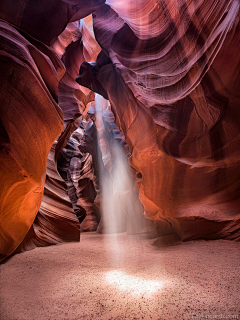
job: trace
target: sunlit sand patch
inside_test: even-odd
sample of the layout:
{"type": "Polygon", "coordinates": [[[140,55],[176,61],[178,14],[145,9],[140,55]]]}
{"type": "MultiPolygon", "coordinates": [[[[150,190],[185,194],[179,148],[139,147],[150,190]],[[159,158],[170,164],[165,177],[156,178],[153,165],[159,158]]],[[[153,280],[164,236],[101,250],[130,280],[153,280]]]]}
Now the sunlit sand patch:
{"type": "Polygon", "coordinates": [[[157,292],[163,287],[163,283],[159,282],[160,281],[142,279],[142,278],[130,275],[128,275],[123,272],[115,270],[111,271],[106,274],[106,280],[111,284],[116,286],[119,290],[132,293],[134,295],[149,295],[153,294],[157,292]]]}

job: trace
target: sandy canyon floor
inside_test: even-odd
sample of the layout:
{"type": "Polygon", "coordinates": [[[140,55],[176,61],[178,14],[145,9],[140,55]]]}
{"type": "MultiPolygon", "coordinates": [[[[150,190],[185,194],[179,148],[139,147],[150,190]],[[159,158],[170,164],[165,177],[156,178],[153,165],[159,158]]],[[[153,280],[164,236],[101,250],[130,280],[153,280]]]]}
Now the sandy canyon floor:
{"type": "Polygon", "coordinates": [[[177,319],[240,319],[240,243],[221,240],[213,241],[194,241],[183,243],[173,243],[167,246],[162,239],[144,239],[138,236],[130,236],[125,233],[105,235],[93,232],[81,234],[81,241],[77,243],[66,243],[54,246],[39,248],[13,256],[0,266],[0,320],[45,320],[49,319],[58,320],[103,319],[103,320],[142,319],[168,320],[177,319]]]}

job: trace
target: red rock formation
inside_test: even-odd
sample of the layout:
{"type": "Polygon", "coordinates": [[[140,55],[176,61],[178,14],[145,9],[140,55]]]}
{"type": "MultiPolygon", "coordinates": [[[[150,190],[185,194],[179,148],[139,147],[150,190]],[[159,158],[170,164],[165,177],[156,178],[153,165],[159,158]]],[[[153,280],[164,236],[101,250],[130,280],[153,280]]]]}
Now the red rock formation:
{"type": "Polygon", "coordinates": [[[69,1],[32,1],[22,0],[17,2],[12,0],[0,2],[0,34],[1,38],[0,47],[0,64],[1,74],[0,79],[1,83],[0,90],[1,100],[0,117],[1,151],[0,159],[1,165],[0,182],[0,260],[11,254],[23,239],[31,226],[37,213],[42,199],[45,180],[47,157],[52,144],[62,130],[63,122],[62,112],[58,105],[58,84],[65,72],[62,62],[49,46],[64,29],[69,22],[85,17],[101,6],[104,1],[69,1]]]}
{"type": "Polygon", "coordinates": [[[67,187],[57,170],[55,158],[55,151],[56,141],[50,151],[47,160],[47,167],[46,180],[44,188],[44,192],[42,202],[36,217],[29,231],[24,239],[18,247],[15,252],[19,252],[29,250],[39,246],[45,246],[70,241],[79,241],[80,237],[80,227],[76,216],[73,210],[72,205],[67,192],[67,187]]]}
{"type": "Polygon", "coordinates": [[[47,155],[54,140],[61,130],[63,121],[62,112],[53,98],[57,99],[57,86],[58,82],[57,71],[59,78],[63,72],[63,67],[49,48],[33,39],[32,43],[24,38],[16,29],[1,21],[1,54],[0,65],[1,71],[0,84],[1,106],[0,113],[1,121],[1,161],[0,196],[1,210],[1,257],[11,254],[22,240],[32,224],[41,203],[45,178],[47,155]]]}
{"type": "Polygon", "coordinates": [[[0,5],[0,19],[4,20],[42,42],[48,45],[62,33],[69,22],[77,21],[89,15],[101,6],[106,0],[57,0],[53,1],[43,0],[29,1],[31,0],[19,0],[16,5],[16,0],[3,0],[0,5]]]}
{"type": "MultiPolygon", "coordinates": [[[[73,119],[74,115],[85,110],[87,104],[94,99],[94,93],[88,89],[80,86],[75,80],[79,72],[79,68],[83,61],[89,61],[87,62],[95,61],[99,52],[101,50],[90,30],[88,28],[83,19],[78,22],[69,23],[65,29],[60,35],[52,44],[51,46],[62,60],[66,69],[66,73],[60,81],[59,84],[59,93],[58,95],[59,105],[63,111],[65,124],[66,124],[73,119]]],[[[90,20],[91,16],[86,20],[90,20]]]]}
{"type": "Polygon", "coordinates": [[[159,227],[159,234],[176,232],[181,239],[210,238],[240,239],[239,215],[240,203],[240,165],[239,161],[240,119],[239,70],[240,54],[238,49],[240,36],[239,13],[239,1],[200,1],[196,3],[192,1],[164,1],[158,4],[154,1],[109,1],[109,5],[104,5],[94,15],[94,29],[97,40],[106,54],[105,61],[103,55],[99,55],[97,63],[89,65],[83,62],[77,82],[87,85],[109,99],[116,117],[117,123],[123,132],[132,152],[132,166],[142,174],[142,183],[140,187],[140,195],[147,217],[155,221],[159,227]],[[90,74],[93,80],[90,84],[90,74]]]}
{"type": "MultiPolygon", "coordinates": [[[[58,89],[58,102],[63,112],[65,129],[60,136],[57,143],[55,142],[48,156],[47,165],[46,181],[41,205],[37,215],[31,228],[26,236],[15,252],[29,250],[37,246],[44,246],[69,241],[79,241],[80,237],[80,226],[73,211],[76,207],[69,198],[68,192],[68,188],[63,179],[58,173],[56,159],[58,155],[68,142],[69,138],[74,130],[78,127],[81,121],[80,114],[85,108],[88,102],[94,99],[94,93],[87,88],[83,88],[74,81],[82,62],[86,60],[90,61],[95,59],[99,51],[99,47],[90,30],[86,26],[82,19],[79,23],[75,22],[69,23],[65,29],[51,45],[51,47],[64,62],[64,66],[66,70],[65,74],[59,82],[58,89]]],[[[76,191],[87,198],[82,202],[87,202],[87,208],[93,206],[93,201],[89,205],[89,197],[85,194],[89,183],[85,183],[84,190],[78,190],[76,191]]],[[[92,230],[94,226],[86,220],[81,226],[81,230],[92,230]]],[[[92,172],[89,172],[89,168],[85,163],[84,167],[88,169],[85,177],[92,176],[92,172]]],[[[92,211],[87,210],[88,218],[92,211]]],[[[87,22],[91,21],[89,16],[87,22]]],[[[81,206],[86,209],[86,205],[81,206]]],[[[80,177],[84,180],[84,176],[80,177]]],[[[95,229],[97,227],[95,222],[95,229]]]]}
{"type": "Polygon", "coordinates": [[[59,153],[57,161],[58,171],[63,179],[66,183],[68,190],[68,194],[72,204],[75,213],[81,225],[81,231],[95,231],[97,228],[99,217],[95,215],[97,209],[95,203],[96,196],[99,196],[99,178],[97,165],[99,162],[97,158],[98,156],[98,146],[97,142],[96,129],[90,118],[86,124],[85,122],[85,129],[78,128],[71,136],[65,148],[59,153]]]}

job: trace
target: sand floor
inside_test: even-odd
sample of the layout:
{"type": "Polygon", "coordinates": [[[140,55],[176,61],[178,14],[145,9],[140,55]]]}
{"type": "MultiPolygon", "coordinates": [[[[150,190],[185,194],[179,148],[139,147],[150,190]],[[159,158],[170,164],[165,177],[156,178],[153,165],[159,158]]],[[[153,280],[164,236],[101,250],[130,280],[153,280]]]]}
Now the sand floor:
{"type": "Polygon", "coordinates": [[[7,320],[41,320],[54,319],[58,320],[101,319],[105,320],[140,319],[240,319],[240,243],[221,240],[213,241],[194,241],[166,246],[163,242],[150,239],[143,239],[138,236],[129,236],[125,233],[114,235],[103,235],[92,232],[81,234],[81,243],[66,243],[54,246],[41,248],[15,255],[0,266],[0,320],[7,320]]]}

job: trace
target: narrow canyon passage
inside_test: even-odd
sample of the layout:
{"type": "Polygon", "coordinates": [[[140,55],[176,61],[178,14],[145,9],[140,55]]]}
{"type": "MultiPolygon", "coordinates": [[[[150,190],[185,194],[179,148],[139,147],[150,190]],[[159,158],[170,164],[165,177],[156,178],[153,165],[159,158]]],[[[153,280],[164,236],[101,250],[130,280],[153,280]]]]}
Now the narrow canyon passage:
{"type": "Polygon", "coordinates": [[[160,239],[145,239],[138,236],[130,236],[125,233],[104,235],[93,232],[81,234],[80,243],[65,243],[54,246],[39,248],[13,256],[0,266],[0,300],[1,320],[40,320],[44,319],[61,320],[100,319],[104,320],[123,319],[170,319],[240,319],[239,277],[240,267],[239,263],[240,253],[239,243],[224,240],[208,241],[192,241],[167,245],[160,239]]]}
{"type": "Polygon", "coordinates": [[[0,320],[109,320],[240,319],[240,147],[240,0],[0,0],[0,320]]]}

